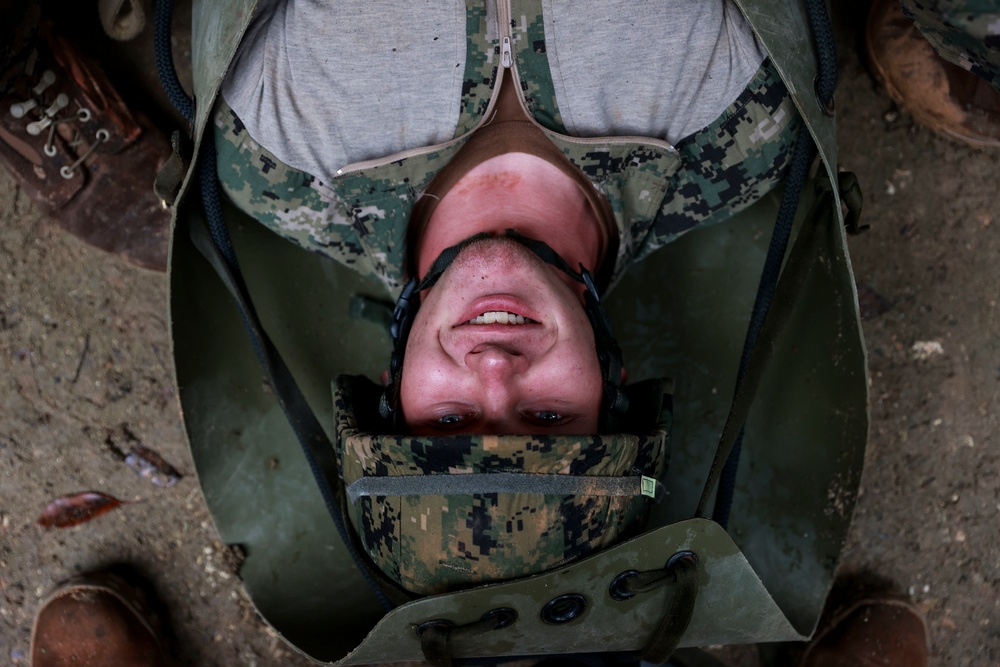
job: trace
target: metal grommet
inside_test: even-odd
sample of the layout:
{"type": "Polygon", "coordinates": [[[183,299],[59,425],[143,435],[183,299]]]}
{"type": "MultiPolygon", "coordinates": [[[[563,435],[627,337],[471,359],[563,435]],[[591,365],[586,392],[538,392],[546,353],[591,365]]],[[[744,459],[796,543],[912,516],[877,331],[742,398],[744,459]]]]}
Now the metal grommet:
{"type": "Polygon", "coordinates": [[[664,569],[670,570],[685,562],[692,564],[695,568],[699,566],[699,560],[697,556],[693,551],[678,551],[669,558],[664,569]]]}
{"type": "Polygon", "coordinates": [[[814,91],[817,102],[823,113],[828,117],[833,117],[835,110],[835,101],[832,95],[828,103],[824,101],[819,89],[820,81],[819,74],[814,79],[814,91]]]}
{"type": "Polygon", "coordinates": [[[495,619],[495,625],[493,629],[500,629],[505,628],[513,624],[517,619],[518,615],[515,609],[509,608],[496,608],[485,613],[481,616],[481,620],[486,621],[486,620],[495,619]]]}
{"type": "Polygon", "coordinates": [[[64,165],[60,169],[59,173],[64,179],[69,180],[73,178],[74,174],[74,170],[68,166],[64,165]]]}
{"type": "Polygon", "coordinates": [[[587,605],[586,597],[579,594],[565,594],[556,597],[549,601],[543,608],[540,614],[542,621],[548,624],[555,625],[567,623],[581,616],[585,610],[587,605]]]}
{"type": "Polygon", "coordinates": [[[110,134],[107,129],[102,128],[96,131],[96,139],[100,142],[106,141],[110,138],[110,134]]]}
{"type": "Polygon", "coordinates": [[[626,586],[626,581],[640,573],[636,570],[627,570],[616,576],[609,586],[609,593],[612,599],[618,601],[622,601],[630,599],[635,596],[634,592],[628,590],[626,586]]]}
{"type": "Polygon", "coordinates": [[[415,628],[416,636],[421,637],[428,630],[436,627],[445,630],[449,630],[453,628],[455,624],[452,621],[444,619],[437,619],[424,622],[415,628]]]}

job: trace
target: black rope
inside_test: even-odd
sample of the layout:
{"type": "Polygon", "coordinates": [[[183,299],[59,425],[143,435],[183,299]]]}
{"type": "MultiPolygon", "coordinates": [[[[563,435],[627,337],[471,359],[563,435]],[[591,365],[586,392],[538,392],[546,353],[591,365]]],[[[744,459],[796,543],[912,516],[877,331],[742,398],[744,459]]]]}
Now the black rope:
{"type": "Polygon", "coordinates": [[[206,221],[212,236],[213,241],[232,272],[243,282],[237,259],[225,221],[221,201],[217,172],[217,158],[214,137],[210,136],[203,140],[200,148],[199,173],[199,179],[206,221]]]}
{"type": "Polygon", "coordinates": [[[828,224],[837,224],[830,222],[834,206],[832,190],[824,180],[817,182],[818,195],[806,217],[811,223],[802,227],[794,242],[776,288],[775,295],[759,335],[759,342],[753,349],[742,379],[737,385],[734,397],[695,513],[695,517],[706,517],[709,502],[718,485],[721,474],[754,401],[758,388],[776,349],[773,342],[780,339],[813,270],[818,263],[816,259],[822,251],[828,224]]]}
{"type": "MultiPolygon", "coordinates": [[[[791,232],[802,189],[817,148],[804,124],[796,140],[780,206],[751,314],[750,322],[745,340],[736,382],[738,386],[742,380],[751,355],[774,295],[791,232]]],[[[807,10],[816,43],[819,72],[817,86],[821,104],[831,107],[837,80],[837,55],[829,17],[823,0],[807,0],[807,10]]],[[[745,429],[742,427],[721,474],[712,518],[724,528],[728,527],[745,429]]]]}
{"type": "MultiPolygon", "coordinates": [[[[217,164],[214,138],[210,135],[202,141],[199,169],[199,178],[206,222],[211,239],[205,239],[201,228],[195,222],[191,228],[192,240],[213,267],[234,298],[257,359],[300,445],[328,512],[346,549],[383,608],[387,611],[395,607],[355,547],[334,490],[336,483],[329,480],[327,474],[335,477],[336,464],[333,447],[287,367],[261,325],[244,282],[224,218],[217,175],[217,164]]],[[[184,91],[177,79],[171,48],[172,0],[157,0],[155,11],[154,39],[158,72],[163,86],[174,105],[191,121],[194,117],[194,102],[184,91]]]]}
{"type": "Polygon", "coordinates": [[[818,77],[816,88],[822,105],[826,108],[832,108],[838,79],[837,54],[835,41],[829,15],[826,7],[825,0],[806,0],[806,6],[808,18],[816,46],[818,65],[818,77]]]}
{"type": "Polygon", "coordinates": [[[677,648],[691,621],[699,592],[699,564],[696,556],[689,552],[682,552],[671,557],[664,570],[637,574],[636,580],[626,587],[633,593],[649,592],[670,584],[672,589],[658,624],[648,643],[641,651],[640,658],[645,662],[656,664],[665,664],[677,648]]]}
{"type": "MultiPolygon", "coordinates": [[[[795,143],[789,175],[786,180],[785,187],[754,304],[737,375],[737,386],[742,381],[752,352],[757,341],[764,320],[772,301],[792,228],[797,207],[806,177],[815,152],[815,145],[807,129],[803,125],[795,143]]],[[[719,487],[713,512],[713,520],[727,529],[733,500],[737,471],[746,427],[741,427],[734,446],[720,476],[719,487]]]]}
{"type": "Polygon", "coordinates": [[[160,83],[174,107],[190,122],[194,122],[194,100],[186,92],[180,82],[176,72],[173,59],[171,38],[172,32],[173,0],[156,0],[154,10],[154,54],[160,83]]]}

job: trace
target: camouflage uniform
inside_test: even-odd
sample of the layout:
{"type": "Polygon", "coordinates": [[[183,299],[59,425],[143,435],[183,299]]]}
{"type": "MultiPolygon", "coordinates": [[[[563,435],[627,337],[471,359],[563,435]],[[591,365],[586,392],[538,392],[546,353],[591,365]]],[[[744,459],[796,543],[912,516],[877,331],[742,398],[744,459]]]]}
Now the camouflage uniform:
{"type": "Polygon", "coordinates": [[[942,57],[990,82],[994,87],[1000,89],[1000,0],[901,0],[902,9],[907,16],[914,20],[921,32],[930,42],[942,57]]]}
{"type": "MultiPolygon", "coordinates": [[[[672,146],[661,138],[569,137],[560,115],[548,62],[554,48],[546,43],[540,2],[518,2],[519,21],[511,21],[513,62],[527,108],[556,146],[608,197],[615,215],[620,239],[613,278],[620,277],[630,264],[695,227],[725,219],[750,204],[781,182],[801,122],[786,88],[770,61],[765,61],[744,91],[713,123],[672,146]]],[[[482,2],[467,2],[467,55],[460,118],[452,141],[422,149],[340,170],[330,183],[286,165],[252,139],[234,112],[220,98],[214,116],[220,180],[232,203],[282,236],[302,246],[329,256],[366,275],[375,276],[393,296],[404,280],[407,220],[412,206],[440,168],[458,152],[473,129],[482,121],[496,82],[500,80],[500,37],[490,28],[482,2]]]]}

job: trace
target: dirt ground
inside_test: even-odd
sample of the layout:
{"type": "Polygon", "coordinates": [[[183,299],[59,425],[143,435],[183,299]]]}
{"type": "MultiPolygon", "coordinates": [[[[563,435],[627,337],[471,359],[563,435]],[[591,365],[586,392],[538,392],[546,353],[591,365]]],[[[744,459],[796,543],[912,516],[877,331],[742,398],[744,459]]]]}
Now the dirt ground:
{"type": "MultiPolygon", "coordinates": [[[[257,616],[243,595],[230,552],[220,543],[201,495],[185,439],[173,375],[163,275],[137,269],[81,243],[34,209],[28,198],[4,171],[0,176],[0,492],[0,664],[27,665],[32,618],[43,596],[60,579],[122,562],[150,581],[168,613],[169,634],[177,662],[190,665],[312,665],[283,643],[257,616]],[[45,530],[34,521],[54,496],[85,490],[101,491],[130,502],[105,516],[72,529],[45,530]],[[137,443],[154,449],[185,475],[175,486],[157,487],[125,466],[115,452],[137,443]]],[[[849,242],[862,299],[871,378],[871,432],[863,488],[844,555],[843,572],[873,571],[909,593],[927,616],[934,665],[983,666],[1000,664],[1000,574],[998,414],[1000,403],[1000,195],[1000,152],[976,151],[943,139],[916,125],[875,84],[858,57],[854,28],[843,18],[841,28],[841,82],[837,97],[842,167],[857,172],[866,196],[864,219],[873,229],[849,242]]]]}

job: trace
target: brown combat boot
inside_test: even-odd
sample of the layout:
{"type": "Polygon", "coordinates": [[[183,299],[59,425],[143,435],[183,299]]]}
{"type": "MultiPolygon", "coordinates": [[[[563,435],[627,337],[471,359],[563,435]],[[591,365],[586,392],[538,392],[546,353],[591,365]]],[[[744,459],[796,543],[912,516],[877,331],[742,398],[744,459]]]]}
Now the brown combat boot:
{"type": "Polygon", "coordinates": [[[32,633],[30,667],[164,667],[168,664],[159,637],[158,620],[146,606],[143,594],[115,575],[97,574],[74,579],[59,587],[45,600],[36,617],[32,633]]]}
{"type": "Polygon", "coordinates": [[[0,103],[0,159],[39,208],[55,219],[65,229],[87,243],[120,256],[138,266],[159,271],[166,269],[170,216],[153,193],[153,182],[160,166],[170,154],[169,140],[143,116],[129,110],[100,67],[43,23],[36,52],[30,55],[23,74],[0,103]]]}
{"type": "Polygon", "coordinates": [[[926,626],[922,615],[909,601],[898,595],[886,592],[869,592],[825,618],[803,657],[800,667],[927,667],[929,650],[926,626]]]}
{"type": "Polygon", "coordinates": [[[868,17],[866,43],[872,70],[894,101],[910,113],[916,121],[939,133],[974,147],[1000,147],[1000,93],[984,80],[940,57],[912,21],[904,15],[897,0],[874,0],[868,17]]]}

